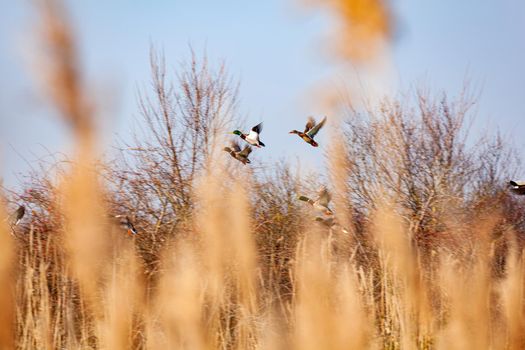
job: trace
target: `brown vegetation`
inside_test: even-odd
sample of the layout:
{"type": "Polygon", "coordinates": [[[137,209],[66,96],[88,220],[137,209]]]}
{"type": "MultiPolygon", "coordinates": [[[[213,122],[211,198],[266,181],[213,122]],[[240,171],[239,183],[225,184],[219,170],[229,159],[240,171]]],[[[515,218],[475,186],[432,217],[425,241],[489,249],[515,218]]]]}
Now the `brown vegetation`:
{"type": "Polygon", "coordinates": [[[519,171],[519,162],[501,137],[475,139],[468,136],[470,108],[474,101],[465,93],[452,102],[445,94],[434,101],[430,94],[417,93],[412,100],[387,100],[370,111],[343,110],[345,143],[336,144],[327,154],[330,160],[329,184],[334,195],[336,217],[342,226],[327,227],[314,221],[308,207],[296,199],[299,194],[316,192],[322,184],[285,163],[269,164],[257,172],[221,152],[224,132],[238,119],[236,105],[239,90],[222,65],[218,69],[192,52],[189,63],[180,67],[174,78],[167,74],[163,56],[151,51],[152,91],[144,91],[138,101],[144,128],[131,144],[122,145],[114,160],[95,161],[93,110],[86,107],[88,99],[63,18],[52,8],[46,6],[43,43],[54,54],[52,67],[45,67],[54,104],[70,124],[79,146],[72,160],[40,169],[28,175],[23,192],[4,191],[7,203],[25,203],[29,211],[21,224],[10,231],[6,225],[0,226],[0,281],[5,288],[0,299],[0,347],[27,349],[258,349],[337,349],[360,348],[408,349],[459,348],[524,348],[523,238],[525,209],[520,201],[506,192],[505,182],[519,171]],[[112,217],[127,214],[139,233],[130,237],[112,217]]]}

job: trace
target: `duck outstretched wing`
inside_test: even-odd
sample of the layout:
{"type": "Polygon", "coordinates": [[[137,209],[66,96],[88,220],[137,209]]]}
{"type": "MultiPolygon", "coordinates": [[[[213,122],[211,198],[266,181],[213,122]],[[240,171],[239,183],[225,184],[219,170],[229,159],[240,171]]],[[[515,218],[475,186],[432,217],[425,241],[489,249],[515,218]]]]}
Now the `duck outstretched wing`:
{"type": "Polygon", "coordinates": [[[321,122],[314,126],[309,130],[305,133],[310,137],[313,138],[319,131],[324,125],[327,119],[326,115],[322,120],[321,122]]]}

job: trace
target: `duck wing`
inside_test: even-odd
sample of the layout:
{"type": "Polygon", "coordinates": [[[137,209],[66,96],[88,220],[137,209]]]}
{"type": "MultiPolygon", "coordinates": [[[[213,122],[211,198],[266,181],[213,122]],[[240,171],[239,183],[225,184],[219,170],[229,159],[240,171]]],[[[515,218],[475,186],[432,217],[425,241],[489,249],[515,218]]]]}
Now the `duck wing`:
{"type": "Polygon", "coordinates": [[[252,148],[248,145],[246,146],[245,146],[243,150],[239,153],[239,156],[245,157],[247,158],[252,151],[252,148]]]}
{"type": "Polygon", "coordinates": [[[235,152],[237,153],[241,151],[241,149],[238,143],[236,142],[232,142],[231,145],[231,149],[235,152]]]}
{"type": "Polygon", "coordinates": [[[308,120],[305,127],[304,133],[306,133],[315,126],[315,122],[314,118],[310,116],[309,118],[308,116],[308,120]]]}
{"type": "Polygon", "coordinates": [[[325,186],[320,192],[319,195],[317,202],[320,205],[326,207],[328,207],[329,203],[331,200],[331,195],[325,186]]]}
{"type": "Polygon", "coordinates": [[[249,139],[253,140],[257,140],[259,139],[259,135],[262,131],[263,122],[262,124],[262,122],[252,128],[247,137],[249,139]]]}
{"type": "Polygon", "coordinates": [[[263,124],[262,122],[258,124],[251,129],[251,131],[258,133],[261,133],[262,132],[263,124]]]}
{"type": "Polygon", "coordinates": [[[327,119],[326,115],[321,122],[314,126],[309,130],[305,133],[310,137],[313,138],[324,125],[327,119]]]}

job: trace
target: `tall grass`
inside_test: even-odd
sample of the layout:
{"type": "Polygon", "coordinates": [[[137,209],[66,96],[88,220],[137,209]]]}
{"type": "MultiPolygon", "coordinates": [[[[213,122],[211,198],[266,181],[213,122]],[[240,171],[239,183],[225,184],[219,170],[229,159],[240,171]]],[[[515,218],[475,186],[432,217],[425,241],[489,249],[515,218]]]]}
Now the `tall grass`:
{"type": "Polygon", "coordinates": [[[350,143],[333,142],[326,185],[332,189],[338,225],[328,227],[315,221],[312,213],[296,199],[299,194],[313,195],[322,182],[305,174],[297,174],[286,164],[267,164],[265,168],[241,167],[220,152],[224,132],[236,119],[237,86],[230,81],[223,67],[216,70],[194,53],[172,82],[167,75],[162,57],[152,53],[152,93],[145,92],[138,103],[148,130],[131,145],[124,145],[116,163],[100,161],[96,151],[95,109],[87,107],[90,95],[84,86],[69,25],[55,2],[49,1],[42,7],[42,44],[52,56],[41,69],[46,73],[43,85],[77,140],[76,155],[65,167],[29,176],[27,192],[7,194],[8,201],[23,200],[31,211],[11,235],[7,225],[0,226],[0,281],[5,288],[0,298],[0,348],[33,349],[346,349],[350,348],[407,349],[524,348],[524,332],[523,204],[506,193],[502,182],[518,170],[508,146],[497,136],[489,143],[484,139],[474,147],[467,147],[464,121],[471,103],[460,97],[455,103],[443,98],[436,102],[420,93],[413,109],[395,101],[386,101],[374,111],[347,111],[344,138],[350,143]],[[139,233],[129,237],[113,215],[129,215],[139,233]]]}

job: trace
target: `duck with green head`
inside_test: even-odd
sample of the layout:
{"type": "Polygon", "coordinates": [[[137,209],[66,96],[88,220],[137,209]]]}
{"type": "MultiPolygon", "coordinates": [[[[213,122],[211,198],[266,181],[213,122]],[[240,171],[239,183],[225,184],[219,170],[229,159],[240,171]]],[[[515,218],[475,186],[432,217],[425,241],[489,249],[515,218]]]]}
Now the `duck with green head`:
{"type": "Polygon", "coordinates": [[[262,129],[262,122],[257,125],[253,127],[249,133],[250,134],[245,134],[239,130],[235,130],[231,133],[239,136],[244,140],[251,145],[259,148],[261,147],[265,147],[265,145],[262,141],[261,143],[259,135],[261,133],[262,129]]]}
{"type": "Polygon", "coordinates": [[[327,117],[325,116],[320,123],[316,124],[314,117],[309,117],[308,121],[303,132],[297,130],[293,130],[288,133],[292,134],[296,134],[309,144],[314,147],[318,147],[318,143],[314,139],[315,136],[324,125],[326,121],[327,117]]]}
{"type": "Polygon", "coordinates": [[[223,150],[229,153],[232,157],[236,159],[245,165],[251,163],[251,162],[248,158],[249,155],[252,151],[251,147],[247,144],[242,151],[240,147],[237,142],[232,142],[231,147],[225,147],[223,150]]]}

